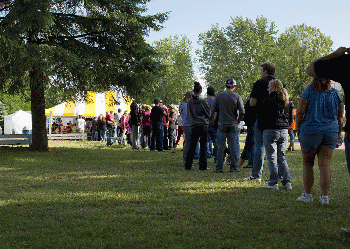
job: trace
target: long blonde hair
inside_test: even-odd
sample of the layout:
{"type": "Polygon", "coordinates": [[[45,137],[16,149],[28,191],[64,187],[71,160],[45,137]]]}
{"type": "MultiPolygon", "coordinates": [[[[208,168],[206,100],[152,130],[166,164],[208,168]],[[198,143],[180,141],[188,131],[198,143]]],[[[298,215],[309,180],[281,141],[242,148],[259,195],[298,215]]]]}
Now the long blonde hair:
{"type": "Polygon", "coordinates": [[[280,93],[284,102],[285,107],[287,107],[289,104],[289,95],[287,90],[283,87],[283,83],[279,80],[278,79],[274,79],[269,82],[269,86],[272,88],[274,88],[276,92],[280,93]]]}

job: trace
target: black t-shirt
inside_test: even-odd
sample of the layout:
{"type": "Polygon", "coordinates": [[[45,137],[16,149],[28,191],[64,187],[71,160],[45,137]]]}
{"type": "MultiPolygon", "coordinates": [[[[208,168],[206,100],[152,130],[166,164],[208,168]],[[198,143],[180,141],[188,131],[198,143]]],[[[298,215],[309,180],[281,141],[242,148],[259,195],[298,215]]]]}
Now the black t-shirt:
{"type": "Polygon", "coordinates": [[[152,124],[156,124],[163,123],[163,121],[164,111],[162,107],[158,106],[154,106],[151,111],[150,118],[152,122],[152,124]]]}
{"type": "MultiPolygon", "coordinates": [[[[330,79],[341,84],[345,94],[344,99],[345,107],[349,105],[350,107],[350,69],[349,71],[350,65],[350,56],[348,53],[347,55],[343,55],[332,59],[323,61],[321,60],[316,62],[314,66],[314,70],[317,77],[322,78],[330,79]]],[[[345,131],[350,133],[350,122],[346,122],[345,131]]],[[[347,116],[348,116],[346,111],[346,119],[348,119],[347,116]]]]}
{"type": "Polygon", "coordinates": [[[261,106],[262,105],[264,100],[269,97],[268,86],[270,81],[274,79],[276,79],[272,76],[267,76],[265,77],[260,79],[254,83],[250,97],[253,98],[254,98],[258,101],[257,102],[255,107],[251,107],[251,111],[255,112],[257,114],[259,110],[259,106],[261,106]]]}

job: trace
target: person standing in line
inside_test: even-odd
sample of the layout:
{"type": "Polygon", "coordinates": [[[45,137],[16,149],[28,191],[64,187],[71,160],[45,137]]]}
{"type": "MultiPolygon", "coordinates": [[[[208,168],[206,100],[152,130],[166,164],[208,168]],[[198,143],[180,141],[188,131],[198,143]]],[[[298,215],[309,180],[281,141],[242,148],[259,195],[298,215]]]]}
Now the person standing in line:
{"type": "Polygon", "coordinates": [[[288,128],[292,122],[293,118],[293,105],[290,104],[289,98],[287,90],[283,88],[283,83],[279,80],[276,79],[271,81],[268,86],[269,97],[264,100],[259,110],[258,117],[259,122],[258,125],[259,130],[263,132],[263,141],[266,152],[270,174],[268,185],[262,187],[269,189],[278,189],[279,174],[282,178],[282,184],[285,189],[292,190],[291,177],[288,165],[285,156],[286,149],[288,142],[288,128]]]}
{"type": "Polygon", "coordinates": [[[165,114],[164,110],[160,105],[160,99],[155,99],[154,102],[155,106],[153,107],[151,111],[150,118],[152,122],[152,130],[151,145],[150,150],[154,152],[156,148],[159,152],[165,151],[163,149],[163,131],[164,133],[163,117],[165,114]]]}
{"type": "Polygon", "coordinates": [[[185,94],[184,98],[179,107],[181,116],[182,118],[182,127],[184,136],[183,153],[183,164],[185,167],[185,160],[187,153],[189,149],[189,144],[190,146],[189,140],[191,133],[191,131],[188,120],[187,109],[189,99],[193,96],[193,91],[189,91],[185,94]]]}
{"type": "MultiPolygon", "coordinates": [[[[323,57],[319,58],[314,61],[307,67],[306,72],[309,76],[329,79],[334,81],[340,83],[344,92],[345,98],[345,107],[350,105],[350,75],[349,71],[350,61],[350,48],[343,47],[339,47],[338,49],[331,53],[323,57]]],[[[345,133],[344,141],[345,147],[345,152],[348,170],[350,176],[350,122],[346,122],[344,129],[345,133]]],[[[348,121],[348,112],[345,112],[345,117],[348,121]]]]}
{"type": "MultiPolygon", "coordinates": [[[[271,62],[264,62],[260,67],[261,79],[260,79],[254,83],[250,97],[250,106],[255,108],[257,115],[259,111],[259,106],[261,106],[264,100],[269,97],[268,86],[271,80],[275,79],[274,75],[275,71],[275,65],[271,62]]],[[[265,156],[265,149],[263,143],[263,136],[262,132],[258,128],[258,124],[259,120],[257,119],[254,125],[254,152],[252,174],[248,177],[242,180],[249,181],[261,181],[263,173],[264,160],[265,156]]]]}
{"type": "Polygon", "coordinates": [[[113,144],[113,142],[111,138],[114,137],[115,130],[114,113],[113,111],[110,111],[109,115],[106,116],[106,120],[107,136],[107,146],[112,146],[113,144]]]}
{"type": "Polygon", "coordinates": [[[238,168],[238,159],[240,154],[239,139],[240,131],[238,127],[239,122],[243,119],[245,111],[243,106],[243,102],[241,96],[234,92],[236,84],[236,81],[231,78],[225,82],[226,91],[220,92],[216,96],[214,104],[211,110],[211,118],[216,111],[218,114],[218,149],[216,171],[218,173],[223,173],[224,153],[226,146],[226,140],[227,140],[230,162],[230,172],[235,172],[238,168]]]}
{"type": "Polygon", "coordinates": [[[248,100],[245,105],[244,107],[245,111],[245,113],[243,121],[244,121],[247,128],[247,130],[244,148],[241,154],[240,161],[239,159],[238,167],[237,171],[240,171],[245,161],[248,160],[248,164],[244,167],[242,168],[252,168],[253,166],[254,146],[254,124],[256,120],[256,116],[255,109],[250,107],[250,100],[248,100]]]}
{"type": "MultiPolygon", "coordinates": [[[[293,109],[293,121],[289,128],[288,127],[288,132],[290,140],[289,147],[288,145],[287,151],[295,152],[295,145],[294,141],[296,136],[296,122],[295,118],[296,114],[296,109],[293,109]]],[[[290,101],[292,106],[294,107],[294,102],[292,101],[290,101]]]]}
{"type": "Polygon", "coordinates": [[[116,126],[115,136],[120,137],[121,135],[122,130],[121,125],[121,120],[120,122],[122,115],[123,115],[122,110],[121,108],[118,108],[118,112],[116,113],[114,118],[116,126]]]}
{"type": "Polygon", "coordinates": [[[304,193],[295,200],[306,202],[312,202],[313,198],[311,193],[314,182],[314,175],[313,168],[316,154],[318,158],[318,164],[320,171],[320,184],[322,193],[319,200],[320,204],[329,204],[329,199],[328,195],[331,182],[331,175],[330,164],[333,152],[338,141],[338,136],[341,130],[343,120],[344,106],[341,95],[338,90],[332,88],[330,80],[322,78],[313,78],[309,85],[305,89],[301,95],[299,102],[296,119],[296,126],[299,131],[298,137],[300,142],[303,158],[303,173],[304,193]]]}
{"type": "Polygon", "coordinates": [[[92,141],[94,141],[98,140],[98,118],[99,117],[95,116],[92,122],[91,131],[92,131],[91,135],[92,133],[92,141]]]}
{"type": "Polygon", "coordinates": [[[101,113],[102,118],[101,116],[101,120],[99,124],[99,125],[101,140],[102,142],[106,142],[107,140],[106,134],[107,130],[106,123],[106,119],[101,113]]]}
{"type": "Polygon", "coordinates": [[[165,115],[163,117],[163,150],[169,150],[168,141],[168,126],[169,116],[168,109],[163,105],[163,101],[161,99],[160,101],[160,107],[163,108],[165,115]]]}
{"type": "Polygon", "coordinates": [[[86,123],[82,116],[83,115],[79,115],[77,121],[76,120],[77,128],[77,132],[80,133],[84,133],[86,123]]]}
{"type": "Polygon", "coordinates": [[[139,130],[141,122],[140,117],[140,113],[138,105],[134,100],[130,106],[130,116],[131,114],[130,121],[132,133],[132,149],[139,149],[139,130]]]}
{"type": "MultiPolygon", "coordinates": [[[[216,120],[217,116],[216,112],[211,115],[211,117],[209,121],[208,133],[207,146],[207,153],[208,157],[214,157],[214,162],[217,162],[217,124],[216,120]]],[[[215,88],[211,86],[210,85],[207,89],[207,96],[206,100],[211,111],[213,105],[215,101],[215,88]]]]}
{"type": "Polygon", "coordinates": [[[169,144],[169,149],[173,149],[175,146],[176,129],[177,117],[177,112],[173,104],[169,105],[169,126],[168,130],[169,144]]]}
{"type": "Polygon", "coordinates": [[[142,142],[143,140],[142,147],[143,148],[150,148],[151,142],[151,137],[152,123],[150,117],[151,111],[151,107],[147,105],[145,106],[145,110],[142,114],[142,121],[143,137],[142,142]]]}
{"type": "Polygon", "coordinates": [[[194,87],[193,92],[194,94],[191,99],[189,99],[187,107],[187,117],[189,125],[191,129],[189,138],[186,138],[186,143],[189,142],[189,149],[186,156],[185,161],[185,170],[191,170],[194,156],[198,140],[200,139],[200,147],[199,170],[203,171],[208,170],[207,165],[206,145],[207,141],[208,127],[209,123],[210,111],[209,107],[207,103],[204,99],[200,98],[200,94],[202,93],[202,87],[199,82],[194,82],[194,87]]]}
{"type": "Polygon", "coordinates": [[[177,118],[178,130],[177,136],[172,153],[175,153],[176,152],[176,148],[180,140],[182,135],[183,135],[183,125],[182,116],[180,112],[177,118]]]}

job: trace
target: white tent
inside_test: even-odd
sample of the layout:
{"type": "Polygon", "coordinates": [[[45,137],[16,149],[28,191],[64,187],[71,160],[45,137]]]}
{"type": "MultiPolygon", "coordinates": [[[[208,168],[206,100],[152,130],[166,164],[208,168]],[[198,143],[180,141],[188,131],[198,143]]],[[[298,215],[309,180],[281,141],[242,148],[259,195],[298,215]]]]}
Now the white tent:
{"type": "Polygon", "coordinates": [[[30,113],[20,110],[10,115],[4,117],[4,134],[12,134],[14,130],[16,135],[17,134],[22,134],[24,128],[28,130],[32,130],[32,116],[30,113]]]}

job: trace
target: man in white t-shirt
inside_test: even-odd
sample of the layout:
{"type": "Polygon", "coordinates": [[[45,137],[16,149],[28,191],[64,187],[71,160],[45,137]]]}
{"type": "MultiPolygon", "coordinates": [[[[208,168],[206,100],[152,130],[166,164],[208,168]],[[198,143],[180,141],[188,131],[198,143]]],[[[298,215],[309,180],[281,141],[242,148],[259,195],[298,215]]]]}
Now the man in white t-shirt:
{"type": "Polygon", "coordinates": [[[85,123],[85,121],[82,117],[82,115],[79,115],[76,123],[77,128],[77,132],[80,133],[84,133],[85,123]]]}

